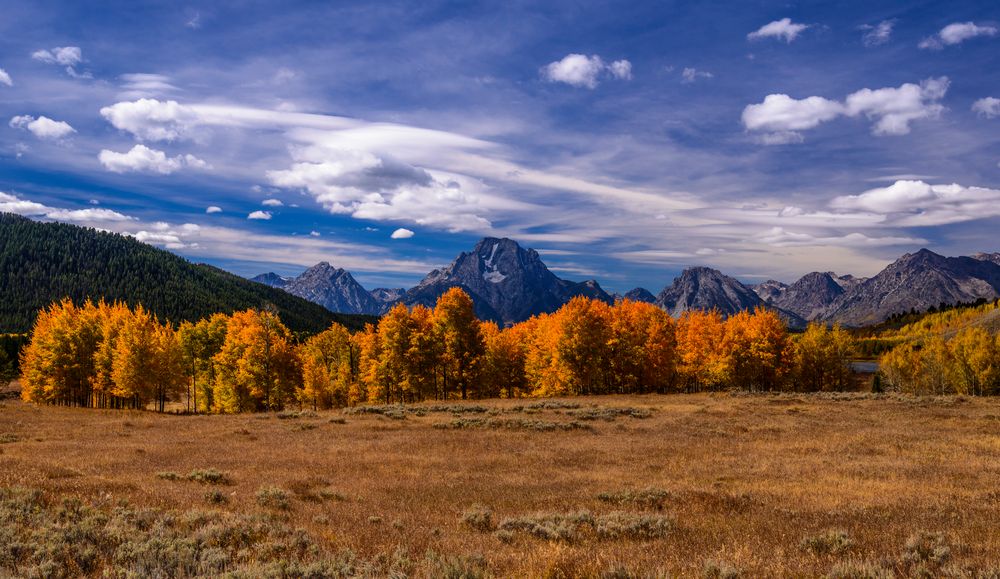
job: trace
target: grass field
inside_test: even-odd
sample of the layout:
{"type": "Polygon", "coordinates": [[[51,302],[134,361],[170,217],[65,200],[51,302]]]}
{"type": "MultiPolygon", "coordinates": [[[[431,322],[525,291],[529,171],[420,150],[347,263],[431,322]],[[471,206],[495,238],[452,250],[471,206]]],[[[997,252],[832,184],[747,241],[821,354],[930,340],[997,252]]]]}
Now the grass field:
{"type": "Polygon", "coordinates": [[[994,399],[796,395],[754,396],[697,394],[428,404],[358,413],[335,412],[224,416],[181,416],[32,406],[11,398],[0,403],[0,531],[0,574],[99,574],[113,566],[142,575],[241,572],[246,575],[501,576],[833,576],[866,577],[937,575],[997,578],[1000,567],[1000,406],[994,399]]]}

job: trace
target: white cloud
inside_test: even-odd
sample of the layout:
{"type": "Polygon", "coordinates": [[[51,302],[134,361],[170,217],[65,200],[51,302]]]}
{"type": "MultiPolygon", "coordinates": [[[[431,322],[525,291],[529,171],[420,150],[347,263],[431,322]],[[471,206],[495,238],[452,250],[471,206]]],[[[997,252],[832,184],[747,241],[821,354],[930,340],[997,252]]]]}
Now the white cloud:
{"type": "Polygon", "coordinates": [[[160,96],[178,91],[179,89],[171,83],[171,78],[162,74],[140,73],[130,73],[121,76],[123,93],[118,94],[119,98],[136,99],[160,96]]]}
{"type": "Polygon", "coordinates": [[[919,44],[919,48],[939,50],[946,46],[956,45],[970,39],[982,36],[995,36],[998,32],[997,27],[990,25],[978,25],[971,21],[962,23],[953,23],[948,25],[943,28],[935,35],[925,39],[919,44]]]}
{"type": "Polygon", "coordinates": [[[848,95],[843,103],[816,96],[796,99],[784,94],[767,95],[762,103],[749,105],[743,110],[742,121],[746,130],[767,133],[757,139],[764,144],[783,144],[803,142],[799,131],[810,129],[843,115],[854,117],[862,115],[875,122],[871,131],[878,136],[908,134],[913,120],[937,118],[945,108],[938,102],[947,92],[950,82],[947,77],[926,79],[919,84],[907,83],[900,86],[873,90],[865,88],[848,95]]]}
{"type": "Polygon", "coordinates": [[[767,133],[760,141],[765,144],[783,144],[801,142],[802,138],[798,131],[814,128],[820,124],[844,114],[844,106],[838,102],[815,96],[798,100],[784,94],[767,95],[762,103],[749,105],[742,112],[742,121],[745,128],[750,131],[759,131],[767,133]]]}
{"type": "Polygon", "coordinates": [[[798,23],[793,23],[790,18],[786,18],[771,22],[763,26],[756,31],[752,32],[747,35],[748,39],[755,40],[770,38],[774,38],[783,40],[787,43],[791,43],[805,30],[811,26],[798,23]]]}
{"type": "Polygon", "coordinates": [[[890,40],[896,21],[894,20],[885,20],[873,26],[869,25],[862,26],[861,29],[866,31],[862,38],[863,44],[868,47],[879,46],[885,44],[890,40]]]}
{"type": "Polygon", "coordinates": [[[490,227],[489,221],[480,215],[484,208],[479,206],[476,190],[483,185],[459,175],[440,174],[436,176],[426,169],[404,163],[394,158],[365,151],[318,147],[308,147],[292,150],[296,162],[288,169],[267,172],[268,179],[274,186],[306,190],[330,213],[351,215],[357,218],[376,220],[407,220],[418,224],[439,227],[454,231],[481,230],[490,227]]]}
{"type": "Polygon", "coordinates": [[[709,79],[715,77],[711,72],[703,71],[693,68],[688,67],[683,69],[682,74],[682,83],[693,83],[700,78],[709,79]]]}
{"type": "Polygon", "coordinates": [[[924,239],[908,237],[872,237],[856,232],[842,235],[822,237],[804,233],[788,231],[781,227],[774,227],[755,236],[754,239],[762,243],[777,247],[820,246],[819,247],[839,246],[844,247],[875,247],[905,245],[912,245],[926,243],[924,239]]]}
{"type": "Polygon", "coordinates": [[[869,190],[857,195],[836,197],[831,203],[831,207],[841,210],[871,212],[887,216],[889,224],[904,227],[944,225],[1000,216],[1000,190],[978,187],[968,187],[957,184],[934,185],[918,180],[900,180],[888,186],[869,190]]]}
{"type": "Polygon", "coordinates": [[[1000,116],[1000,99],[993,97],[986,97],[978,100],[973,103],[971,110],[984,117],[990,119],[1000,116]]]}
{"type": "Polygon", "coordinates": [[[398,228],[390,235],[391,239],[408,239],[414,237],[414,231],[404,228],[398,228]]]}
{"type": "Polygon", "coordinates": [[[944,108],[938,101],[943,98],[951,84],[947,77],[926,79],[919,84],[907,83],[897,88],[884,88],[876,90],[863,89],[849,95],[845,102],[848,116],[855,116],[863,114],[872,120],[877,120],[872,130],[874,135],[901,135],[910,133],[910,123],[915,120],[938,117],[944,108]]]}
{"type": "Polygon", "coordinates": [[[212,214],[219,213],[223,212],[222,208],[218,206],[210,206],[208,207],[207,207],[205,212],[208,214],[212,214]]]}
{"type": "Polygon", "coordinates": [[[112,210],[100,208],[90,208],[78,210],[56,209],[44,214],[48,218],[60,221],[77,222],[87,223],[94,222],[119,222],[132,221],[133,218],[112,210]]]}
{"type": "Polygon", "coordinates": [[[262,203],[262,205],[270,207],[280,207],[284,205],[282,201],[278,199],[272,198],[268,198],[270,199],[265,199],[262,203]]]}
{"type": "Polygon", "coordinates": [[[22,199],[14,195],[0,192],[0,212],[12,213],[32,217],[43,217],[55,220],[77,222],[115,222],[128,221],[132,218],[108,209],[94,209],[72,210],[61,208],[53,208],[40,203],[22,199]]]}
{"type": "Polygon", "coordinates": [[[81,74],[77,72],[75,66],[83,62],[82,50],[78,47],[74,46],[67,46],[65,47],[57,47],[50,49],[40,49],[32,53],[31,57],[35,60],[49,64],[55,64],[64,66],[67,74],[75,78],[89,78],[92,76],[88,73],[81,74]]]}
{"type": "Polygon", "coordinates": [[[254,211],[247,215],[247,219],[252,220],[269,220],[273,217],[271,213],[267,211],[254,211]]]}
{"type": "Polygon", "coordinates": [[[156,99],[143,98],[132,102],[120,102],[100,110],[101,115],[117,129],[131,133],[140,141],[171,141],[191,137],[193,130],[198,123],[198,114],[192,109],[172,100],[162,102],[156,99]]]}
{"type": "Polygon", "coordinates": [[[632,64],[627,60],[618,60],[607,65],[599,55],[588,56],[574,53],[566,56],[562,59],[548,64],[542,70],[543,77],[551,82],[561,82],[572,86],[593,89],[598,86],[600,76],[606,72],[614,78],[621,80],[630,80],[632,76],[632,64]]]}
{"type": "Polygon", "coordinates": [[[162,151],[149,148],[141,144],[137,144],[129,151],[125,153],[119,153],[105,149],[101,151],[98,158],[106,170],[117,173],[137,172],[167,175],[187,167],[198,169],[205,169],[210,166],[205,162],[192,155],[169,157],[162,151]]]}
{"type": "Polygon", "coordinates": [[[0,68],[0,84],[8,86],[13,86],[12,80],[10,76],[4,69],[0,68]]]}
{"type": "Polygon", "coordinates": [[[67,46],[65,47],[56,47],[50,50],[44,49],[37,50],[31,55],[33,59],[50,64],[58,64],[64,66],[73,66],[82,62],[82,51],[79,47],[73,46],[67,46]]]}
{"type": "Polygon", "coordinates": [[[43,116],[36,118],[29,115],[20,115],[12,118],[9,122],[9,127],[27,130],[40,139],[60,139],[76,132],[74,128],[64,121],[56,121],[47,117],[43,116]]]}
{"type": "Polygon", "coordinates": [[[613,77],[620,80],[632,80],[632,64],[627,60],[623,59],[612,62],[608,67],[609,70],[613,77]]]}

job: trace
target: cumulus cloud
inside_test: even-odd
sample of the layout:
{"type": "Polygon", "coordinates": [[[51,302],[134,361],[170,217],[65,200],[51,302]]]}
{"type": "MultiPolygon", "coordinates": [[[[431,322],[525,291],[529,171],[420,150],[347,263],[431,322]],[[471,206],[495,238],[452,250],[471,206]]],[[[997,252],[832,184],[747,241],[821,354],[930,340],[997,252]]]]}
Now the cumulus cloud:
{"type": "Polygon", "coordinates": [[[749,105],[743,110],[742,121],[746,130],[767,133],[758,140],[765,144],[783,144],[803,141],[799,131],[810,129],[843,115],[854,117],[862,115],[875,122],[871,131],[878,136],[908,134],[913,121],[938,117],[944,108],[939,102],[947,92],[950,82],[947,77],[927,79],[919,84],[907,83],[900,86],[874,90],[865,88],[848,95],[843,103],[816,96],[798,100],[784,94],[767,95],[762,103],[749,105]]]}
{"type": "Polygon", "coordinates": [[[748,34],[747,38],[751,40],[757,40],[771,38],[783,40],[787,43],[791,43],[805,30],[811,26],[799,23],[794,23],[788,17],[768,23],[757,30],[748,34]]]}
{"type": "Polygon", "coordinates": [[[40,139],[60,139],[68,136],[76,132],[74,128],[64,121],[56,121],[47,117],[43,116],[36,118],[29,115],[20,115],[12,118],[9,122],[10,127],[26,130],[30,132],[36,137],[40,139]]]}
{"type": "Polygon", "coordinates": [[[971,109],[979,115],[988,119],[992,119],[1000,116],[1000,99],[993,97],[985,97],[974,102],[971,109]]]}
{"type": "Polygon", "coordinates": [[[632,64],[627,60],[623,59],[621,60],[613,61],[607,68],[614,78],[621,80],[632,80],[632,64]]]}
{"type": "Polygon", "coordinates": [[[607,65],[599,55],[588,56],[574,53],[566,56],[562,59],[548,64],[542,70],[543,77],[550,82],[561,82],[572,86],[593,89],[598,86],[600,77],[606,73],[614,78],[622,80],[628,80],[632,78],[632,64],[627,60],[618,60],[607,65]]]}
{"type": "Polygon", "coordinates": [[[349,214],[357,218],[376,220],[406,220],[423,225],[442,227],[451,231],[463,231],[489,228],[490,222],[478,214],[477,197],[471,189],[476,186],[471,181],[455,174],[436,177],[428,170],[402,162],[392,157],[366,151],[321,147],[307,147],[292,151],[296,161],[289,169],[270,171],[266,174],[271,184],[279,187],[306,190],[326,209],[334,214],[349,214]]]}
{"type": "Polygon", "coordinates": [[[862,89],[848,96],[846,100],[847,114],[851,116],[863,115],[876,122],[871,132],[876,135],[901,135],[910,133],[910,123],[916,120],[938,117],[945,107],[937,102],[944,97],[950,85],[948,77],[926,79],[919,84],[907,83],[895,88],[884,88],[876,90],[862,89]]]}
{"type": "Polygon", "coordinates": [[[141,144],[137,144],[129,151],[125,153],[119,153],[105,149],[101,151],[98,158],[106,170],[117,173],[123,173],[134,172],[167,175],[187,167],[198,169],[205,169],[210,166],[202,160],[189,154],[169,157],[162,151],[149,148],[141,144]]]}
{"type": "Polygon", "coordinates": [[[699,78],[708,79],[715,77],[711,72],[703,71],[694,68],[688,67],[683,69],[681,74],[682,78],[681,82],[687,84],[696,82],[699,78]]]}
{"type": "Polygon", "coordinates": [[[120,102],[101,109],[100,114],[117,129],[130,133],[141,141],[172,141],[191,137],[199,119],[198,115],[192,108],[182,105],[174,100],[162,102],[156,99],[142,98],[133,102],[120,102]]]}
{"type": "Polygon", "coordinates": [[[252,220],[269,220],[272,218],[272,214],[270,212],[257,210],[252,212],[248,214],[247,219],[252,220]]]}
{"type": "Polygon", "coordinates": [[[926,38],[920,42],[919,47],[923,49],[927,49],[938,50],[948,46],[956,45],[973,38],[984,36],[994,37],[998,32],[998,28],[991,25],[981,25],[971,22],[955,23],[949,24],[940,30],[936,35],[926,38]]]}
{"type": "Polygon", "coordinates": [[[743,110],[742,119],[744,127],[749,131],[756,131],[767,133],[759,140],[764,144],[784,144],[802,142],[802,136],[798,131],[810,129],[844,114],[844,106],[840,103],[822,97],[814,96],[803,99],[795,99],[785,94],[774,94],[766,96],[762,103],[749,105],[743,110]]]}
{"type": "Polygon", "coordinates": [[[885,44],[890,40],[896,21],[895,19],[881,21],[876,25],[865,25],[860,28],[866,31],[862,38],[863,44],[868,47],[873,47],[885,44]]]}
{"type": "Polygon", "coordinates": [[[886,187],[872,189],[857,195],[836,197],[831,203],[831,207],[841,210],[871,212],[887,216],[888,223],[903,227],[944,225],[1000,216],[1000,190],[978,187],[967,187],[954,183],[950,184],[932,185],[920,180],[900,180],[886,187]]]}
{"type": "Polygon", "coordinates": [[[212,214],[219,213],[223,212],[222,208],[218,206],[210,206],[206,208],[205,212],[208,214],[212,214]]]}
{"type": "Polygon", "coordinates": [[[910,245],[926,243],[924,239],[909,237],[870,237],[864,234],[856,232],[837,236],[817,236],[805,233],[788,231],[781,227],[774,227],[755,236],[754,240],[776,247],[820,246],[827,247],[831,246],[852,247],[876,247],[902,245],[910,245]]]}
{"type": "Polygon", "coordinates": [[[0,68],[0,84],[8,86],[13,86],[12,80],[10,76],[4,69],[0,68]]]}
{"type": "Polygon", "coordinates": [[[282,201],[278,199],[272,198],[268,198],[270,199],[265,199],[262,203],[262,205],[270,207],[279,207],[284,205],[282,201]]]}
{"type": "Polygon", "coordinates": [[[404,228],[398,228],[390,235],[391,239],[408,239],[414,237],[414,231],[404,228]]]}

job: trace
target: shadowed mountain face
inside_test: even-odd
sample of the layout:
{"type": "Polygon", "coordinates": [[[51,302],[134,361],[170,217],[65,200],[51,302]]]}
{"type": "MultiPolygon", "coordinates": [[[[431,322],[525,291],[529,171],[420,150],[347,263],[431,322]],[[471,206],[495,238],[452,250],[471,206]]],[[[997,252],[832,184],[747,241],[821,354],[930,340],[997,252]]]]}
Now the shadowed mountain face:
{"type": "Polygon", "coordinates": [[[656,303],[656,296],[644,288],[639,287],[631,290],[622,296],[624,299],[638,302],[651,303],[656,303]]]}
{"type": "Polygon", "coordinates": [[[536,314],[554,311],[575,296],[582,295],[611,303],[611,298],[595,281],[575,282],[560,279],[548,269],[534,250],[523,248],[510,239],[484,238],[468,253],[463,252],[448,267],[433,271],[416,286],[407,291],[401,300],[408,305],[421,304],[432,307],[439,296],[452,287],[461,287],[471,296],[481,317],[507,324],[523,321],[536,314]]]}
{"type": "Polygon", "coordinates": [[[839,284],[831,273],[813,272],[804,276],[781,292],[771,303],[780,308],[792,312],[808,321],[819,319],[825,316],[830,305],[845,292],[844,288],[839,284]]]}
{"type": "Polygon", "coordinates": [[[281,276],[273,272],[269,272],[251,278],[252,281],[276,288],[284,288],[295,278],[281,276]]]}
{"type": "Polygon", "coordinates": [[[788,288],[788,284],[783,283],[776,280],[768,280],[762,283],[750,286],[749,287],[766,303],[770,304],[776,299],[788,288]]]}
{"type": "Polygon", "coordinates": [[[656,303],[674,316],[678,316],[685,311],[693,309],[716,309],[725,316],[744,310],[752,309],[764,304],[760,297],[749,288],[733,278],[726,276],[717,270],[705,267],[695,267],[687,269],[657,296],[656,303]]]}
{"type": "Polygon", "coordinates": [[[881,321],[894,314],[911,310],[923,311],[932,306],[962,302],[972,302],[981,298],[992,299],[1000,295],[1000,267],[990,259],[978,259],[971,257],[945,257],[924,249],[916,253],[904,255],[877,275],[867,280],[845,293],[832,304],[824,317],[826,321],[837,322],[852,326],[858,326],[881,321]]]}
{"type": "Polygon", "coordinates": [[[303,272],[300,276],[292,278],[280,276],[274,273],[260,274],[251,280],[282,289],[289,293],[325,307],[332,312],[377,315],[383,312],[384,304],[375,298],[356,281],[350,273],[341,268],[336,268],[324,261],[303,272]]]}

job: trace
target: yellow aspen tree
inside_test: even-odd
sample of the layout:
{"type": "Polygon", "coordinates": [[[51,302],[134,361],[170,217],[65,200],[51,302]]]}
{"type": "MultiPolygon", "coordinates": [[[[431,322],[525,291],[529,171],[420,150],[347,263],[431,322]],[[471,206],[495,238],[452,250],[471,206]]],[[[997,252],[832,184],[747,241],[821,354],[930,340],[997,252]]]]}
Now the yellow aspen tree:
{"type": "Polygon", "coordinates": [[[1000,376],[1000,352],[998,352],[996,339],[981,327],[965,328],[957,334],[948,344],[952,359],[951,378],[955,392],[960,394],[981,395],[994,393],[1000,376]]]}
{"type": "Polygon", "coordinates": [[[677,356],[677,367],[679,376],[687,392],[695,391],[705,388],[714,388],[721,384],[724,378],[724,359],[722,345],[725,329],[721,314],[717,311],[687,310],[678,318],[676,326],[677,356]]]}
{"type": "Polygon", "coordinates": [[[849,389],[853,384],[853,374],[851,363],[856,351],[853,338],[838,325],[832,327],[819,323],[810,323],[805,331],[795,342],[795,364],[793,380],[793,389],[799,391],[841,391],[849,389]]]}
{"type": "Polygon", "coordinates": [[[769,391],[782,388],[792,367],[793,350],[785,324],[774,311],[759,308],[753,313],[742,311],[726,319],[722,345],[727,381],[733,387],[747,389],[751,391],[769,391]]]}
{"type": "Polygon", "coordinates": [[[468,397],[470,386],[474,386],[477,375],[479,363],[484,351],[484,346],[479,323],[474,311],[474,305],[470,297],[461,289],[456,287],[450,289],[439,298],[434,309],[434,324],[442,352],[442,398],[447,398],[451,387],[456,385],[463,399],[468,397]]]}

